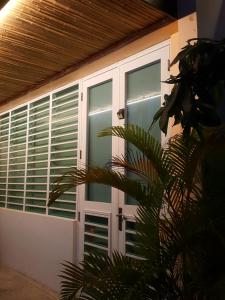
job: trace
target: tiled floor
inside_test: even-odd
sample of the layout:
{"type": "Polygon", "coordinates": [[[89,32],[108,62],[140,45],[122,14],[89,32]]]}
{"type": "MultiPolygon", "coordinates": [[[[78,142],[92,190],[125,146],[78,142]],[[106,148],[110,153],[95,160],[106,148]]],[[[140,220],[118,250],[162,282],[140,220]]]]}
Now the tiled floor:
{"type": "Polygon", "coordinates": [[[44,286],[29,278],[20,273],[6,267],[0,266],[0,300],[57,300],[58,298],[57,294],[50,290],[44,286]]]}

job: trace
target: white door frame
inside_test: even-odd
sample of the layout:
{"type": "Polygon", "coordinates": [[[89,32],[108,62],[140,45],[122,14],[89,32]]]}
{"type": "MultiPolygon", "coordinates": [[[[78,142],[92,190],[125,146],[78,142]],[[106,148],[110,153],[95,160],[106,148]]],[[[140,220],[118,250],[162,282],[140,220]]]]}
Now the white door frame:
{"type": "MultiPolygon", "coordinates": [[[[137,58],[131,61],[124,64],[120,67],[120,108],[126,108],[126,74],[131,71],[135,70],[155,62],[160,61],[161,85],[161,106],[164,101],[164,94],[169,92],[168,85],[163,82],[169,77],[168,65],[169,53],[169,47],[167,46],[145,55],[137,58]]],[[[123,192],[119,191],[119,206],[123,212],[124,220],[128,219],[131,220],[133,219],[137,212],[137,206],[133,205],[125,205],[125,197],[123,192]]],[[[123,229],[119,233],[119,250],[125,254],[125,222],[123,222],[123,229]]],[[[119,154],[125,155],[125,141],[121,140],[119,144],[119,154]]],[[[161,132],[161,137],[162,145],[165,141],[165,135],[161,132]]],[[[125,118],[122,125],[125,125],[127,121],[125,118]]]]}
{"type": "MultiPolygon", "coordinates": [[[[79,246],[78,251],[78,258],[82,259],[83,255],[84,235],[84,221],[85,213],[108,217],[109,221],[109,230],[110,234],[109,245],[109,254],[114,250],[118,248],[118,237],[114,234],[114,230],[116,221],[116,209],[118,206],[118,191],[112,187],[111,203],[98,202],[94,201],[87,201],[85,198],[85,185],[79,186],[79,218],[80,222],[79,227],[78,242],[79,246]]],[[[88,157],[87,156],[87,152],[88,124],[87,126],[88,118],[88,88],[99,84],[112,79],[112,125],[114,126],[118,125],[116,115],[118,108],[119,89],[118,85],[119,79],[118,73],[118,69],[113,69],[83,81],[82,85],[83,99],[81,103],[81,109],[82,135],[80,148],[82,155],[80,162],[80,166],[86,166],[88,157]]],[[[112,139],[112,154],[114,157],[118,152],[118,144],[114,136],[112,139]]]]}
{"type": "MultiPolygon", "coordinates": [[[[118,110],[126,107],[125,98],[126,83],[125,82],[126,73],[157,61],[161,61],[161,103],[164,103],[164,94],[169,93],[170,87],[163,82],[169,77],[168,63],[169,57],[169,43],[167,41],[143,51],[124,60],[91,75],[81,80],[81,85],[82,99],[80,107],[80,124],[81,131],[79,144],[82,155],[80,159],[80,166],[85,166],[87,163],[87,140],[88,134],[87,129],[88,109],[87,92],[89,87],[94,86],[102,82],[112,79],[113,84],[112,99],[112,125],[115,126],[119,125],[121,126],[125,124],[125,120],[118,120],[117,115],[118,110]]],[[[125,222],[123,222],[123,228],[122,232],[118,232],[118,210],[120,206],[123,210],[123,214],[129,219],[132,220],[137,211],[137,207],[133,205],[124,205],[124,194],[116,189],[112,189],[112,203],[106,203],[90,201],[86,201],[85,196],[85,186],[83,185],[78,188],[79,197],[78,212],[78,232],[77,242],[78,260],[83,260],[84,230],[84,218],[85,212],[98,215],[104,215],[108,217],[110,221],[110,238],[109,242],[110,246],[109,253],[110,254],[112,250],[119,250],[125,254],[125,222]]],[[[124,141],[116,137],[112,137],[112,156],[124,154],[125,150],[125,145],[124,141]]],[[[163,133],[162,136],[162,143],[164,143],[166,139],[163,133]]]]}

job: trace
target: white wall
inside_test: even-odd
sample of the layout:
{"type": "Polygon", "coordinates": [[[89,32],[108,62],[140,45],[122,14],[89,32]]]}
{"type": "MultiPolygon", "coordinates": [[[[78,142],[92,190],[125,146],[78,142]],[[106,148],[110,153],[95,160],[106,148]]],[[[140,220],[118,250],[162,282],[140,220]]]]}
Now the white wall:
{"type": "Polygon", "coordinates": [[[60,281],[57,276],[62,268],[60,264],[65,260],[71,261],[75,261],[75,255],[76,221],[59,218],[21,212],[5,209],[0,209],[0,263],[9,266],[18,271],[27,275],[54,290],[59,290],[59,285],[60,281]]]}

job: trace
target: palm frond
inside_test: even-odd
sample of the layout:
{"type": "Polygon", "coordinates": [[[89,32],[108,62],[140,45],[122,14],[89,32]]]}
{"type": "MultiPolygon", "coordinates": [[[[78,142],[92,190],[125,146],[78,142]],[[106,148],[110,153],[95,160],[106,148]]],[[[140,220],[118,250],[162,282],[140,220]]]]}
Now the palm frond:
{"type": "MultiPolygon", "coordinates": [[[[62,300],[70,299],[89,300],[136,300],[169,299],[167,300],[200,299],[205,295],[204,287],[211,286],[207,291],[208,296],[215,289],[215,295],[221,295],[225,263],[225,259],[221,259],[221,252],[225,251],[224,232],[225,228],[224,215],[223,186],[216,194],[220,197],[216,208],[210,201],[212,195],[205,192],[202,176],[204,156],[209,155],[211,146],[204,144],[196,138],[195,133],[186,142],[181,135],[174,136],[163,150],[156,140],[145,131],[135,126],[129,126],[124,128],[116,127],[108,129],[101,133],[102,136],[111,134],[123,138],[136,147],[125,156],[113,158],[109,164],[110,168],[90,167],[86,169],[72,169],[58,180],[51,194],[49,205],[65,191],[85,183],[98,183],[107,185],[117,188],[138,201],[138,209],[136,219],[137,226],[136,231],[135,250],[140,259],[132,259],[116,252],[110,257],[94,253],[87,255],[83,263],[79,266],[66,263],[62,277],[62,300]],[[220,265],[212,263],[218,259],[212,257],[220,257],[220,265]],[[210,279],[209,273],[214,275],[216,280],[210,279]],[[212,241],[216,245],[217,251],[211,245],[212,241]]],[[[212,164],[213,159],[207,162],[212,164]]]]}
{"type": "Polygon", "coordinates": [[[145,157],[149,159],[157,172],[159,176],[163,177],[168,175],[167,169],[168,165],[168,161],[160,142],[155,138],[147,131],[141,128],[136,125],[128,125],[124,127],[118,126],[109,128],[104,130],[99,133],[99,136],[102,137],[112,135],[124,139],[128,143],[134,145],[137,149],[143,153],[145,157]]]}
{"type": "Polygon", "coordinates": [[[157,172],[149,159],[148,159],[141,153],[136,151],[135,154],[132,150],[128,155],[124,156],[117,156],[112,158],[112,160],[111,164],[114,169],[118,169],[127,173],[127,172],[135,175],[138,176],[139,180],[143,181],[147,184],[153,185],[158,181],[162,179],[159,177],[157,172]]]}
{"type": "Polygon", "coordinates": [[[55,182],[54,188],[50,194],[48,205],[50,206],[56,199],[66,191],[77,186],[81,184],[88,183],[98,183],[108,185],[118,189],[124,192],[132,197],[138,201],[143,201],[146,197],[146,187],[138,181],[132,179],[125,175],[107,168],[93,167],[88,168],[90,169],[82,169],[74,168],[66,173],[55,182]]]}
{"type": "MultiPolygon", "coordinates": [[[[112,259],[105,255],[104,256],[97,253],[90,253],[83,262],[80,267],[67,262],[64,265],[64,269],[60,277],[64,280],[62,281],[61,296],[61,300],[72,299],[78,299],[109,300],[116,299],[114,300],[126,299],[126,294],[131,293],[137,295],[137,291],[133,287],[137,285],[139,278],[143,276],[144,272],[140,261],[122,255],[117,252],[113,252],[112,259]]],[[[128,298],[132,300],[136,298],[128,298]]]]}

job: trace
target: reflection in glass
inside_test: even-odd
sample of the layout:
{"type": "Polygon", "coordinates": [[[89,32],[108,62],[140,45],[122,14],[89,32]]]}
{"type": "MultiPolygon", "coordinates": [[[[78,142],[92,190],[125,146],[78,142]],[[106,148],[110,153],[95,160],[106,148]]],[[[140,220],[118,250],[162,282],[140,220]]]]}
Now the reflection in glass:
{"type": "MultiPolygon", "coordinates": [[[[161,96],[161,84],[160,80],[161,76],[160,71],[160,62],[156,62],[156,63],[149,65],[143,67],[135,70],[128,73],[126,79],[126,99],[128,115],[127,124],[134,124],[147,130],[149,129],[155,113],[160,108],[161,96]]],[[[159,140],[161,135],[160,130],[158,124],[156,124],[150,133],[159,140]]],[[[137,204],[135,200],[130,197],[126,197],[125,203],[128,204],[133,205],[137,204]]],[[[129,144],[127,146],[127,151],[132,153],[136,151],[135,147],[129,144]]],[[[133,175],[130,175],[131,178],[136,179],[138,178],[133,175]]]]}
{"type": "MultiPolygon", "coordinates": [[[[92,166],[104,166],[111,159],[112,153],[112,137],[107,137],[101,138],[97,137],[97,133],[106,128],[112,126],[112,82],[111,80],[92,87],[88,91],[88,101],[89,105],[88,124],[88,130],[89,134],[88,139],[88,164],[92,166]]],[[[87,199],[91,201],[106,202],[111,202],[111,188],[107,186],[98,184],[89,184],[87,190],[87,199]]]]}

